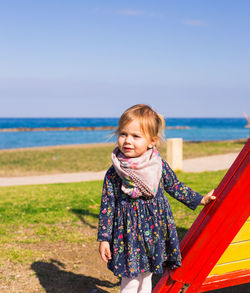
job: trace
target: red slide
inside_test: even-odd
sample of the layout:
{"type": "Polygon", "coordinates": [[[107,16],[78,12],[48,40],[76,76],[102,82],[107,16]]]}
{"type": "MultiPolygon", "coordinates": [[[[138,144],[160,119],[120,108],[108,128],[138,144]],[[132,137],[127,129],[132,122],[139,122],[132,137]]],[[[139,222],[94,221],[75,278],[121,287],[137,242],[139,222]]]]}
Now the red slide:
{"type": "Polygon", "coordinates": [[[216,200],[212,202],[203,209],[181,242],[182,266],[175,270],[167,270],[155,287],[152,293],[203,292],[250,282],[250,223],[249,219],[250,213],[250,156],[249,152],[250,148],[250,139],[249,139],[236,159],[215,191],[216,200]]]}

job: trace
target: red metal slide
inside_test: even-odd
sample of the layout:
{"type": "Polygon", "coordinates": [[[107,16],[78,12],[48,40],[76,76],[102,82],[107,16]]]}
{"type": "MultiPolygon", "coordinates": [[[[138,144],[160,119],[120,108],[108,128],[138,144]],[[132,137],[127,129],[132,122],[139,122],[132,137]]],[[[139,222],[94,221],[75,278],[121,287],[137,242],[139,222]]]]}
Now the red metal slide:
{"type": "Polygon", "coordinates": [[[175,270],[165,272],[163,276],[154,288],[153,293],[202,292],[246,283],[250,282],[250,248],[249,226],[250,206],[249,202],[250,198],[250,156],[249,152],[250,148],[250,138],[224,177],[215,191],[216,200],[212,202],[203,209],[195,221],[182,240],[180,245],[182,257],[182,266],[175,270]]]}

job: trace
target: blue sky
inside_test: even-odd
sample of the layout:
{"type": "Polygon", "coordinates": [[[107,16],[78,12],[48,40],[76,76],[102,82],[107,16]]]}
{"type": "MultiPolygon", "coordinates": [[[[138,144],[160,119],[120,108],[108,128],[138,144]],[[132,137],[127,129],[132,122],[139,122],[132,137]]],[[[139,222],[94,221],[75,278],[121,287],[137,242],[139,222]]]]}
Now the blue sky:
{"type": "Polygon", "coordinates": [[[147,103],[167,117],[242,117],[243,110],[250,115],[250,1],[215,0],[151,1],[111,1],[99,0],[83,1],[24,0],[0,1],[0,117],[117,117],[127,108],[136,103],[147,103]]]}

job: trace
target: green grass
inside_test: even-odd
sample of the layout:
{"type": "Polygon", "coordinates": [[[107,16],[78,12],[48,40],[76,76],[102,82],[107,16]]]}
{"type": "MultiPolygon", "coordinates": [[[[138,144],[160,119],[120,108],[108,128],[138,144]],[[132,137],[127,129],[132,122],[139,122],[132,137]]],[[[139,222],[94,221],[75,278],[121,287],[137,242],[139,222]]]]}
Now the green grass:
{"type": "MultiPolygon", "coordinates": [[[[0,187],[0,244],[2,247],[0,253],[0,262],[9,259],[14,262],[24,262],[39,256],[39,252],[31,250],[30,254],[25,246],[33,243],[63,241],[71,243],[80,243],[96,241],[96,232],[88,233],[88,229],[97,227],[102,185],[102,181],[95,181],[91,182],[24,186],[0,187]]],[[[177,173],[179,179],[196,191],[205,194],[218,185],[226,171],[218,171],[216,172],[192,173],[177,173]]],[[[169,196],[170,202],[178,230],[179,235],[182,236],[190,226],[202,208],[200,205],[194,212],[169,196]]]]}
{"type": "MultiPolygon", "coordinates": [[[[0,151],[0,176],[17,176],[36,175],[47,174],[92,171],[99,171],[107,169],[111,163],[111,153],[115,145],[116,144],[101,144],[99,145],[90,145],[62,147],[37,148],[24,150],[16,150],[0,151]]],[[[203,156],[227,153],[232,152],[239,152],[243,147],[246,140],[239,140],[237,141],[202,142],[185,142],[183,147],[184,159],[203,156]]],[[[162,157],[165,158],[166,152],[166,148],[163,144],[160,150],[162,157]]]]}
{"type": "MultiPolygon", "coordinates": [[[[191,173],[186,173],[178,172],[176,173],[179,179],[194,190],[198,192],[203,195],[207,194],[208,192],[217,187],[220,182],[226,173],[225,169],[220,171],[213,172],[191,173]]],[[[200,212],[204,206],[198,206],[196,210],[192,211],[176,200],[168,196],[175,220],[175,221],[180,239],[182,238],[200,212]]]]}
{"type": "Polygon", "coordinates": [[[2,224],[9,224],[18,225],[18,223],[27,224],[34,224],[38,223],[53,224],[61,221],[62,223],[77,219],[73,211],[81,210],[84,213],[92,215],[95,217],[97,216],[97,209],[91,210],[90,206],[97,206],[99,203],[99,196],[102,184],[100,181],[86,182],[66,184],[37,185],[5,187],[0,188],[0,218],[2,224]]]}
{"type": "Polygon", "coordinates": [[[80,147],[64,147],[38,148],[23,150],[0,151],[0,176],[16,176],[29,175],[42,174],[65,173],[88,171],[98,171],[108,169],[110,162],[111,153],[115,145],[101,145],[103,146],[91,147],[86,146],[80,147]]]}
{"type": "MultiPolygon", "coordinates": [[[[6,248],[2,251],[4,254],[4,259],[9,260],[10,260],[13,262],[24,263],[28,263],[32,261],[34,261],[34,259],[38,259],[42,257],[42,253],[39,252],[35,250],[29,249],[20,248],[14,247],[9,247],[11,248],[6,248]]],[[[0,251],[0,261],[1,259],[1,249],[0,251]]]]}

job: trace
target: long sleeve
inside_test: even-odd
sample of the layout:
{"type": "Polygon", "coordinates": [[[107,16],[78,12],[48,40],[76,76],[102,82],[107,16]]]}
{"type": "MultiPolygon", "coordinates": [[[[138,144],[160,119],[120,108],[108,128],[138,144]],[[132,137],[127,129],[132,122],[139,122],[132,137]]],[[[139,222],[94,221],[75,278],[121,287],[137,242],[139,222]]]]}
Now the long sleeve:
{"type": "Polygon", "coordinates": [[[197,209],[196,208],[200,203],[203,197],[203,196],[193,190],[178,180],[177,176],[169,166],[164,160],[162,160],[163,163],[162,167],[162,171],[165,191],[171,196],[181,202],[188,207],[193,210],[197,209]]]}
{"type": "Polygon", "coordinates": [[[111,167],[107,172],[105,176],[103,186],[101,203],[99,217],[98,232],[98,236],[97,240],[100,241],[110,241],[112,235],[113,221],[114,212],[115,206],[115,197],[113,187],[113,183],[112,185],[111,178],[112,172],[111,167]]]}

